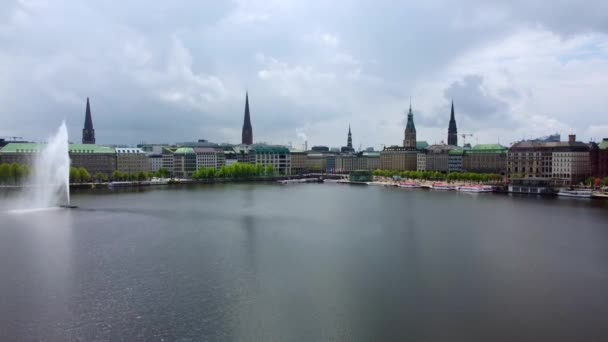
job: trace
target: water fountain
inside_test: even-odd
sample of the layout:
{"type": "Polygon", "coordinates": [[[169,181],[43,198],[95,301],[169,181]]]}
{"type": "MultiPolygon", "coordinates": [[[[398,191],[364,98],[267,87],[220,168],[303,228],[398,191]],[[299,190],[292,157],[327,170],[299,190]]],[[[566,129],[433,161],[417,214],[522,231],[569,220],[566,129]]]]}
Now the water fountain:
{"type": "Polygon", "coordinates": [[[32,169],[32,174],[29,180],[30,185],[25,192],[22,201],[23,205],[28,208],[45,208],[61,206],[71,208],[70,204],[69,181],[70,158],[68,152],[68,134],[65,122],[63,121],[56,134],[50,137],[47,143],[40,152],[36,154],[32,169]]]}

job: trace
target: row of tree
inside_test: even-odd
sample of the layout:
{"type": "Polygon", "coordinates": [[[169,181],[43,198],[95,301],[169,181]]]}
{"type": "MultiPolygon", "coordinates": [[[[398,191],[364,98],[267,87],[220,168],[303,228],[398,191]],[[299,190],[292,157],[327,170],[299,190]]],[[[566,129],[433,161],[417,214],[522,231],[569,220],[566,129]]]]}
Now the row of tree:
{"type": "Polygon", "coordinates": [[[467,173],[453,172],[449,173],[445,173],[429,171],[405,171],[383,170],[376,170],[372,173],[376,176],[390,177],[397,176],[409,179],[431,180],[452,181],[465,181],[484,182],[499,181],[503,178],[501,175],[493,174],[467,173]]]}
{"type": "Polygon", "coordinates": [[[142,171],[135,173],[131,173],[121,172],[117,170],[112,173],[111,177],[109,177],[105,174],[99,172],[92,176],[90,174],[85,168],[81,167],[80,168],[70,167],[70,183],[85,183],[93,181],[96,182],[108,182],[109,180],[116,181],[145,181],[155,177],[160,178],[168,178],[170,175],[169,171],[165,169],[161,169],[153,173],[142,171]]]}
{"type": "Polygon", "coordinates": [[[0,166],[0,184],[5,185],[16,185],[21,184],[24,180],[28,178],[31,173],[31,169],[28,165],[24,164],[23,165],[15,163],[10,164],[8,163],[2,163],[0,166]]]}
{"type": "Polygon", "coordinates": [[[246,163],[235,163],[227,166],[223,166],[218,170],[211,168],[202,168],[198,170],[193,174],[192,178],[195,179],[229,178],[240,178],[263,177],[263,176],[270,177],[275,175],[275,168],[270,164],[265,167],[260,164],[253,165],[246,163]]]}

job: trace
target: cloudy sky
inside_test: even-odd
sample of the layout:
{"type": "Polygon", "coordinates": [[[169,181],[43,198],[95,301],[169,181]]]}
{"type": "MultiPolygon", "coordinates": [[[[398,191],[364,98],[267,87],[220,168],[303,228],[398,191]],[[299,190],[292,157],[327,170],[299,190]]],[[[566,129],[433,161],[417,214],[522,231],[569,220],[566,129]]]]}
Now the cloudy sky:
{"type": "Polygon", "coordinates": [[[454,99],[459,132],[475,134],[469,142],[508,144],[516,140],[559,132],[564,136],[573,132],[583,141],[608,137],[608,1],[584,2],[557,0],[550,2],[529,0],[497,1],[465,0],[460,2],[431,0],[399,4],[395,0],[353,1],[237,0],[233,1],[189,0],[180,1],[32,0],[1,0],[0,5],[0,136],[20,136],[34,140],[44,140],[66,119],[72,141],[80,141],[86,97],[90,97],[97,140],[99,144],[191,141],[202,137],[217,142],[240,142],[245,90],[249,89],[254,140],[301,146],[306,135],[310,145],[344,146],[349,122],[352,127],[355,146],[378,146],[402,143],[405,115],[411,97],[419,139],[432,143],[446,140],[450,100],[454,99]]]}

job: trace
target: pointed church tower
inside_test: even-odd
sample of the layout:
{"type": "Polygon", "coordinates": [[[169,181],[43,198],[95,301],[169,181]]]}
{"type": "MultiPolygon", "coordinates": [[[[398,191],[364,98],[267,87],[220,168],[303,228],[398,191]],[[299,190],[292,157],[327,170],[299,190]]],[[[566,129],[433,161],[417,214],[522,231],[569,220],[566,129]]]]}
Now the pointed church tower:
{"type": "Polygon", "coordinates": [[[416,131],[411,104],[411,99],[410,102],[410,106],[408,114],[407,123],[405,131],[405,138],[403,144],[404,148],[412,150],[416,150],[416,131]]]}
{"type": "Polygon", "coordinates": [[[351,149],[353,148],[352,145],[352,137],[350,124],[349,123],[349,128],[347,142],[347,147],[351,149]]]}
{"type": "Polygon", "coordinates": [[[451,113],[451,117],[449,122],[448,135],[448,145],[458,146],[457,145],[458,138],[457,133],[457,128],[455,119],[454,108],[454,103],[452,99],[451,113]]]}
{"type": "Polygon", "coordinates": [[[85,120],[84,127],[82,133],[82,143],[85,144],[95,144],[95,131],[93,127],[92,119],[89,101],[89,98],[87,97],[86,109],[85,116],[85,120]]]}
{"type": "Polygon", "coordinates": [[[249,107],[248,98],[248,92],[246,92],[246,101],[245,106],[244,121],[242,131],[242,144],[245,145],[252,145],[253,141],[252,130],[249,107]]]}

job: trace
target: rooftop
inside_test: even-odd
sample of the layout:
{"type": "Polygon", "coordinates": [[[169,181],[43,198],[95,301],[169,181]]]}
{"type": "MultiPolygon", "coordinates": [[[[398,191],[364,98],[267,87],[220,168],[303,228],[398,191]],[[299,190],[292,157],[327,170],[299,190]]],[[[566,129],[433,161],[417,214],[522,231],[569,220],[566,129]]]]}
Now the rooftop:
{"type": "Polygon", "coordinates": [[[125,154],[143,154],[145,153],[142,149],[138,148],[115,148],[116,152],[116,153],[125,154]]]}
{"type": "Polygon", "coordinates": [[[508,150],[507,148],[499,144],[480,144],[476,145],[471,149],[466,152],[467,154],[484,153],[493,153],[497,154],[504,153],[508,150]]]}
{"type": "Polygon", "coordinates": [[[253,147],[253,151],[254,150],[256,154],[289,154],[289,149],[283,146],[276,146],[262,145],[258,145],[253,147]]]}
{"type": "Polygon", "coordinates": [[[181,147],[174,151],[175,154],[193,154],[195,153],[193,148],[189,147],[181,147]]]}
{"type": "Polygon", "coordinates": [[[605,150],[603,149],[608,149],[608,138],[604,138],[600,144],[598,144],[599,149],[605,150]]]}
{"type": "MultiPolygon", "coordinates": [[[[2,153],[35,153],[39,152],[45,148],[47,144],[33,143],[10,143],[4,147],[0,151],[2,153]]],[[[80,153],[111,154],[115,153],[115,149],[109,147],[99,146],[91,144],[69,144],[68,147],[69,153],[80,153]]]]}
{"type": "Polygon", "coordinates": [[[552,142],[522,141],[514,144],[511,146],[510,150],[525,150],[536,149],[559,150],[570,151],[574,150],[583,151],[588,151],[589,147],[586,143],[580,142],[575,142],[571,144],[568,141],[552,142]]]}

